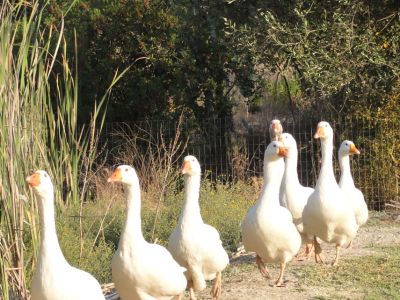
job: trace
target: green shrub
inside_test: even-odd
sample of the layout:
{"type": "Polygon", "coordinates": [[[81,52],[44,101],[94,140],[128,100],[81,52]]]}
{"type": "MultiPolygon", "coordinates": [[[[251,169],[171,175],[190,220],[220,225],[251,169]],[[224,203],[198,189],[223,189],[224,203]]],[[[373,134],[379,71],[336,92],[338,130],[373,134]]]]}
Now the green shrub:
{"type": "Polygon", "coordinates": [[[114,246],[106,242],[104,238],[100,237],[93,246],[94,240],[94,231],[86,233],[82,243],[82,250],[80,247],[80,233],[79,226],[75,226],[80,223],[77,219],[66,216],[61,221],[57,222],[57,226],[59,241],[65,257],[70,264],[74,266],[90,273],[101,283],[111,282],[111,259],[114,252],[114,246]]]}
{"type": "Polygon", "coordinates": [[[204,221],[213,226],[219,231],[223,244],[227,251],[231,252],[235,252],[241,240],[240,231],[241,222],[244,218],[248,209],[256,201],[256,193],[252,186],[242,181],[232,184],[226,184],[218,183],[214,184],[207,180],[203,180],[202,185],[200,199],[202,214],[204,221]]]}
{"type": "MultiPolygon", "coordinates": [[[[240,233],[240,225],[248,209],[254,202],[256,198],[256,194],[252,186],[243,182],[239,182],[232,184],[214,183],[208,180],[203,180],[201,185],[200,198],[200,203],[201,211],[204,222],[214,226],[219,232],[224,246],[228,252],[232,252],[236,250],[241,240],[240,233]]],[[[156,228],[156,234],[157,242],[164,245],[167,243],[169,236],[176,225],[183,207],[183,203],[184,195],[182,190],[178,193],[172,193],[167,195],[161,209],[156,228]]],[[[149,205],[150,201],[144,196],[142,207],[142,223],[144,235],[149,238],[155,215],[154,209],[149,205]]]]}

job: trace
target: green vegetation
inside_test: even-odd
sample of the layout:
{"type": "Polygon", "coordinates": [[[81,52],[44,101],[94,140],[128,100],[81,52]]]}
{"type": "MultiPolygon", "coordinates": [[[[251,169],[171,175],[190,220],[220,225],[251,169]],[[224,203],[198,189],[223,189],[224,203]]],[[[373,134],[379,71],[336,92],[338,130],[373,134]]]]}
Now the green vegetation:
{"type": "Polygon", "coordinates": [[[142,119],[177,119],[183,109],[200,124],[205,127],[204,118],[232,116],[232,109],[239,103],[234,90],[238,89],[251,110],[279,99],[278,108],[272,107],[273,112],[283,112],[279,106],[284,105],[296,118],[307,117],[309,112],[325,115],[349,114],[375,117],[377,113],[387,107],[399,102],[399,22],[400,3],[395,0],[376,1],[346,0],[338,2],[316,1],[312,2],[280,0],[272,1],[221,1],[213,3],[204,0],[194,1],[99,1],[77,0],[72,2],[55,0],[46,8],[45,23],[59,27],[60,17],[67,12],[65,20],[68,40],[73,40],[76,29],[79,47],[80,85],[81,93],[86,100],[79,116],[84,119],[90,105],[107,85],[115,69],[132,66],[111,97],[112,103],[107,119],[122,121],[142,119]]]}
{"type": "MultiPolygon", "coordinates": [[[[46,169],[51,176],[56,189],[57,225],[61,245],[67,258],[72,264],[91,272],[102,282],[110,281],[110,259],[117,245],[125,215],[123,197],[105,184],[104,162],[108,153],[100,153],[98,134],[106,121],[134,121],[140,119],[166,119],[181,124],[182,118],[194,127],[181,134],[178,128],[171,142],[159,132],[157,136],[125,136],[126,148],[116,148],[115,160],[134,165],[138,170],[143,186],[143,230],[147,239],[165,245],[182,207],[182,179],[175,167],[187,148],[186,138],[194,131],[198,140],[212,141],[215,128],[210,119],[222,117],[230,122],[236,106],[242,101],[252,113],[265,106],[286,118],[301,119],[328,115],[348,122],[349,128],[358,125],[351,120],[366,119],[371,122],[363,129],[372,132],[372,138],[359,137],[355,144],[371,144],[371,150],[360,169],[363,174],[376,174],[366,179],[370,185],[379,184],[383,195],[375,196],[398,201],[398,174],[400,147],[398,132],[400,121],[399,4],[396,0],[368,1],[312,2],[279,0],[275,1],[178,1],[66,1],[10,1],[1,1],[0,14],[0,237],[0,296],[5,299],[28,299],[31,276],[36,263],[39,240],[37,206],[31,191],[26,187],[25,178],[32,169],[46,169]],[[376,161],[377,153],[384,153],[386,160],[376,161]]],[[[240,240],[239,225],[246,211],[256,198],[256,189],[247,183],[242,171],[232,183],[203,179],[200,201],[204,220],[218,228],[227,251],[234,252],[240,240]]],[[[302,271],[323,276],[334,285],[345,285],[348,277],[356,278],[358,286],[368,291],[368,297],[385,294],[389,297],[398,297],[395,265],[400,253],[394,248],[382,248],[383,255],[348,260],[335,274],[311,265],[302,271]],[[351,273],[351,263],[356,266],[355,274],[351,273]]],[[[224,143],[219,151],[232,152],[239,161],[237,170],[246,170],[245,147],[228,141],[230,132],[223,132],[224,143]]],[[[310,285],[318,280],[318,276],[310,276],[310,285]]]]}
{"type": "MultiPolygon", "coordinates": [[[[78,111],[79,120],[85,122],[94,102],[103,92],[117,69],[131,67],[117,84],[110,98],[106,120],[127,122],[141,120],[178,120],[183,113],[187,124],[186,137],[195,130],[208,145],[216,144],[212,119],[223,117],[227,124],[232,124],[233,115],[239,111],[244,117],[243,139],[249,136],[253,128],[249,124],[257,112],[295,122],[315,122],[324,119],[347,125],[337,128],[343,138],[348,138],[354,128],[359,132],[368,132],[367,138],[362,134],[353,138],[355,143],[368,150],[358,168],[360,176],[367,186],[380,186],[381,195],[374,195],[368,199],[370,207],[383,210],[382,201],[398,200],[398,175],[400,156],[398,133],[400,126],[400,57],[399,53],[400,5],[398,0],[372,1],[353,0],[308,2],[283,0],[267,1],[187,1],[99,1],[77,0],[73,2],[56,0],[50,3],[45,10],[44,19],[47,24],[60,28],[60,17],[66,12],[65,23],[66,38],[71,45],[76,39],[79,46],[77,59],[71,47],[70,56],[77,60],[80,72],[78,89],[83,100],[78,111]]],[[[224,133],[224,142],[218,151],[233,154],[238,143],[230,135],[237,127],[230,126],[224,133]]]]}
{"type": "MultiPolygon", "coordinates": [[[[336,291],[354,291],[354,294],[359,296],[353,298],[372,299],[396,299],[400,297],[400,292],[399,288],[400,284],[398,267],[400,260],[400,249],[397,245],[379,246],[374,244],[375,240],[371,240],[369,245],[365,245],[365,250],[372,250],[373,254],[361,256],[355,256],[351,258],[343,256],[339,266],[335,267],[328,265],[319,265],[312,263],[300,266],[292,265],[293,271],[301,280],[298,284],[303,287],[308,287],[312,286],[330,289],[332,290],[331,297],[336,298],[336,291]]],[[[399,226],[399,222],[394,222],[390,214],[383,212],[376,212],[372,211],[365,226],[373,228],[379,227],[386,228],[395,226],[399,226]]],[[[352,249],[348,251],[351,253],[352,249]]]]}
{"type": "Polygon", "coordinates": [[[395,245],[390,247],[376,248],[374,255],[352,258],[344,258],[339,266],[333,268],[328,265],[322,265],[310,264],[296,268],[296,272],[302,280],[302,284],[309,286],[331,287],[342,290],[356,290],[364,292],[364,299],[396,299],[400,297],[400,293],[399,289],[400,283],[398,266],[400,262],[400,249],[395,245]]]}
{"type": "Polygon", "coordinates": [[[25,179],[32,169],[46,169],[53,179],[56,192],[56,204],[60,207],[82,204],[87,195],[89,179],[96,155],[97,137],[96,128],[100,130],[104,119],[102,107],[107,95],[101,99],[92,111],[92,117],[88,128],[78,129],[77,116],[78,102],[77,75],[72,72],[66,54],[67,45],[62,32],[63,24],[61,19],[61,27],[56,34],[53,27],[42,27],[42,9],[47,5],[40,7],[38,1],[31,4],[24,2],[11,3],[3,0],[0,9],[0,166],[1,171],[0,192],[0,271],[1,278],[0,293],[4,299],[26,299],[28,295],[28,286],[31,270],[35,265],[39,242],[37,207],[32,195],[26,186],[25,179]]]}
{"type": "Polygon", "coordinates": [[[396,221],[394,223],[393,219],[392,215],[396,216],[396,215],[395,211],[391,213],[390,212],[380,211],[370,211],[369,214],[369,218],[367,222],[364,226],[369,227],[384,227],[382,226],[389,227],[395,227],[400,226],[400,222],[396,221]]]}
{"type": "Polygon", "coordinates": [[[231,253],[236,251],[241,240],[240,231],[241,222],[244,218],[249,207],[253,205],[257,199],[257,196],[254,188],[247,183],[239,181],[235,184],[230,185],[222,184],[212,184],[208,181],[203,181],[201,191],[200,200],[202,211],[202,215],[205,222],[216,227],[220,233],[225,248],[231,253]]]}

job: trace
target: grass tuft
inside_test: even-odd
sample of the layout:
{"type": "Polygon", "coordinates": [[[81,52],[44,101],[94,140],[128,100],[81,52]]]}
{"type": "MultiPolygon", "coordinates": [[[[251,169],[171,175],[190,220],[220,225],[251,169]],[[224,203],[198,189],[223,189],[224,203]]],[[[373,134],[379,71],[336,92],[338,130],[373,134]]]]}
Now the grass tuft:
{"type": "Polygon", "coordinates": [[[399,275],[400,255],[400,248],[396,246],[387,246],[385,247],[375,248],[377,254],[360,257],[350,258],[343,258],[340,262],[339,266],[335,267],[328,265],[324,265],[310,264],[296,267],[296,272],[301,279],[302,285],[310,286],[331,287],[342,290],[357,290],[363,292],[366,299],[396,299],[400,298],[400,279],[399,275]]]}

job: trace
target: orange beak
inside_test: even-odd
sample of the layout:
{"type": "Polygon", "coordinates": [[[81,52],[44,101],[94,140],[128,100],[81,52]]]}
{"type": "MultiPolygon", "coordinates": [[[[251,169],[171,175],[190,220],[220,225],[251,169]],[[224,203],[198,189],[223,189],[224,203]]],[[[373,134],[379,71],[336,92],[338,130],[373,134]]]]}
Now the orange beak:
{"type": "Polygon", "coordinates": [[[181,169],[182,174],[185,174],[189,172],[191,168],[190,162],[188,161],[184,161],[181,169]]]}
{"type": "Polygon", "coordinates": [[[314,136],[315,140],[316,139],[323,137],[324,137],[325,133],[324,135],[324,131],[323,127],[317,127],[317,130],[314,136]]]}
{"type": "Polygon", "coordinates": [[[287,148],[283,147],[279,147],[278,151],[278,155],[282,157],[287,157],[287,152],[288,154],[287,148]]]}
{"type": "Polygon", "coordinates": [[[34,173],[26,178],[26,182],[32,187],[34,187],[39,186],[41,182],[40,181],[40,174],[38,173],[34,173]]]}
{"type": "Polygon", "coordinates": [[[114,182],[118,182],[122,180],[121,171],[118,167],[108,179],[107,182],[111,183],[114,182]]]}
{"type": "Polygon", "coordinates": [[[351,143],[350,148],[350,154],[360,154],[360,152],[353,143],[352,145],[351,143]]]}

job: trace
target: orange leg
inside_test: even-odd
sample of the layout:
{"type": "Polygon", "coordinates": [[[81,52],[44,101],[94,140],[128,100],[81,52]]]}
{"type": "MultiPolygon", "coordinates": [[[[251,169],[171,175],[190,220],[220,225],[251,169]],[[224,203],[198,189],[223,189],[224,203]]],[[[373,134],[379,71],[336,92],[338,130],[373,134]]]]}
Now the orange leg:
{"type": "Polygon", "coordinates": [[[270,275],[267,268],[266,267],[260,256],[257,255],[256,258],[256,263],[260,272],[262,276],[266,278],[270,278],[270,275]]]}
{"type": "Polygon", "coordinates": [[[296,260],[300,261],[307,260],[308,260],[313,251],[314,247],[314,244],[312,243],[307,243],[304,248],[304,250],[300,253],[296,255],[296,260]]]}
{"type": "Polygon", "coordinates": [[[184,295],[184,292],[182,292],[182,293],[176,296],[175,295],[176,300],[182,300],[184,295]]]}
{"type": "Polygon", "coordinates": [[[352,242],[351,240],[346,248],[347,249],[351,248],[352,246],[352,242]]]}
{"type": "Polygon", "coordinates": [[[287,263],[281,263],[281,267],[279,276],[277,280],[274,285],[274,287],[285,287],[285,285],[283,279],[283,275],[285,270],[286,264],[287,263]]]}
{"type": "Polygon", "coordinates": [[[217,272],[217,273],[213,286],[211,290],[212,299],[214,300],[218,300],[219,299],[221,294],[222,280],[222,276],[221,272],[217,272]]]}
{"type": "Polygon", "coordinates": [[[196,300],[196,298],[193,287],[193,281],[191,280],[189,280],[188,284],[189,290],[189,294],[190,300],[196,300]]]}
{"type": "Polygon", "coordinates": [[[315,262],[318,263],[323,263],[323,260],[321,255],[322,251],[321,247],[317,240],[316,236],[314,236],[314,246],[315,258],[315,262]]]}
{"type": "Polygon", "coordinates": [[[309,257],[312,253],[314,250],[314,245],[313,243],[309,243],[307,244],[306,245],[306,251],[305,253],[307,258],[309,258],[309,257]]]}
{"type": "Polygon", "coordinates": [[[340,245],[336,245],[336,255],[334,260],[331,265],[333,266],[337,266],[339,260],[340,252],[340,245]]]}

